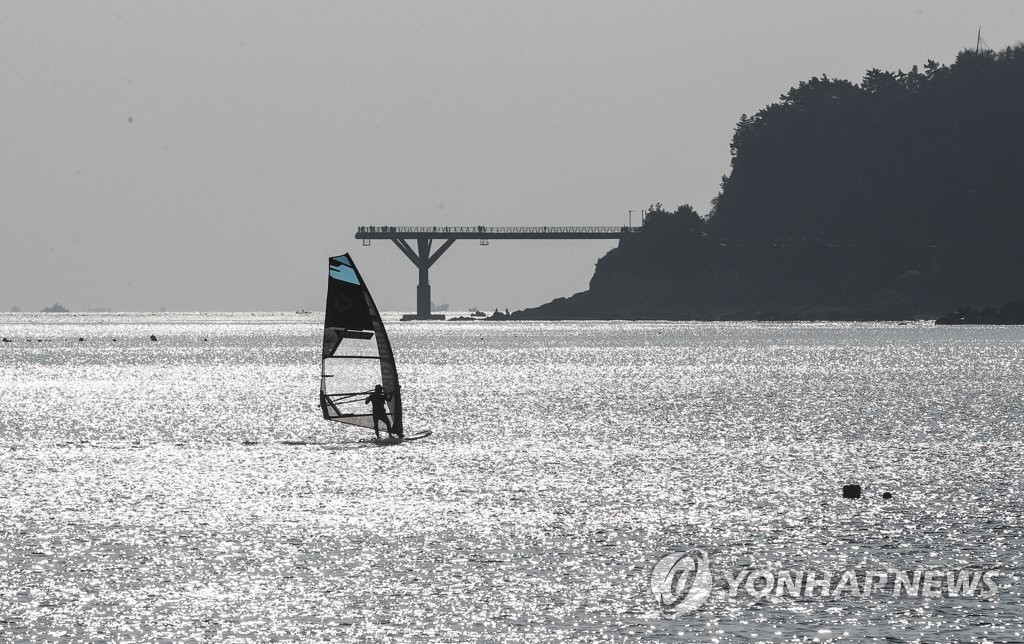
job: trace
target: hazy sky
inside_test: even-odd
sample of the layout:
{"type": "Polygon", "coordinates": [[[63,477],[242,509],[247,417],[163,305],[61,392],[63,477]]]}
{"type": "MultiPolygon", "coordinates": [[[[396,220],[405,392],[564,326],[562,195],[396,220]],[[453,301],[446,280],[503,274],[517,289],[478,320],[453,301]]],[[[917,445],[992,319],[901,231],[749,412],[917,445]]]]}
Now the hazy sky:
{"type": "MultiPolygon", "coordinates": [[[[628,214],[659,200],[671,208],[688,202],[705,215],[728,167],[730,134],[741,113],[754,113],[800,81],[821,74],[858,81],[867,68],[906,69],[930,58],[949,64],[958,50],[974,45],[977,30],[996,49],[1024,40],[1024,2],[1008,1],[886,1],[524,2],[273,2],[262,0],[171,2],[0,2],[0,307],[37,310],[56,300],[77,311],[85,304],[121,310],[264,310],[323,309],[328,256],[351,250],[382,309],[414,309],[416,269],[389,241],[362,247],[353,237],[357,225],[623,225],[628,214]]],[[[488,246],[458,241],[431,271],[434,300],[458,307],[521,308],[586,289],[595,261],[614,245],[612,241],[497,241],[488,246]]]]}

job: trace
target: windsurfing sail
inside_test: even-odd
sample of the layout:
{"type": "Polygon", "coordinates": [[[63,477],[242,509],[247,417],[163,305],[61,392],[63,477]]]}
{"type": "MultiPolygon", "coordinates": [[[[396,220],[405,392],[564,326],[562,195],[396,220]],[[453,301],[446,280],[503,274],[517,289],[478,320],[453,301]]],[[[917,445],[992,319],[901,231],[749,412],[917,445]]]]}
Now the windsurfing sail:
{"type": "Polygon", "coordinates": [[[381,318],[365,283],[350,256],[346,254],[329,258],[329,275],[323,341],[320,404],[325,419],[373,429],[374,423],[371,407],[365,401],[377,384],[382,385],[392,426],[397,433],[402,431],[401,395],[393,352],[381,318]]]}

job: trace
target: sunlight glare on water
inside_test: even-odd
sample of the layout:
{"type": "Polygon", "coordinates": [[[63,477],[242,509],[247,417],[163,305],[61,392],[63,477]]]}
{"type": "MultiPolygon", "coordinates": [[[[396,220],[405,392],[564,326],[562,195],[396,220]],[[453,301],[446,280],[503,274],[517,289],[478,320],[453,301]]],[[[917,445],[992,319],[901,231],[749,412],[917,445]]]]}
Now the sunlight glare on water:
{"type": "Polygon", "coordinates": [[[0,395],[0,639],[52,641],[295,639],[490,641],[629,640],[948,639],[1024,639],[1019,573],[1022,558],[1021,425],[1024,328],[938,328],[930,325],[604,322],[526,323],[388,322],[399,366],[408,429],[434,430],[427,440],[379,449],[357,441],[366,435],[322,421],[317,404],[321,321],[314,316],[270,314],[0,315],[0,395]],[[1001,571],[999,596],[992,599],[718,597],[699,611],[674,620],[661,613],[650,592],[650,571],[663,554],[694,547],[713,553],[717,567],[816,570],[984,567],[1001,571]],[[864,499],[844,501],[838,491],[848,481],[864,485],[864,499]],[[284,441],[333,442],[333,449],[284,441]]]}

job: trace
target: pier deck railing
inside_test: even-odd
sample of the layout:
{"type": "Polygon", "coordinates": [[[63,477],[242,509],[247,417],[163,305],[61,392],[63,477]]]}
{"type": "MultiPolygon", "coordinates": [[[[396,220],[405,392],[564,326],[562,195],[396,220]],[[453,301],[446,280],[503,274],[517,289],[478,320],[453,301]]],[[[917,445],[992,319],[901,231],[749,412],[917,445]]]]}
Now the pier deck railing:
{"type": "Polygon", "coordinates": [[[536,239],[616,239],[639,231],[640,227],[618,226],[525,226],[507,227],[473,226],[359,226],[355,235],[356,239],[536,239]]]}

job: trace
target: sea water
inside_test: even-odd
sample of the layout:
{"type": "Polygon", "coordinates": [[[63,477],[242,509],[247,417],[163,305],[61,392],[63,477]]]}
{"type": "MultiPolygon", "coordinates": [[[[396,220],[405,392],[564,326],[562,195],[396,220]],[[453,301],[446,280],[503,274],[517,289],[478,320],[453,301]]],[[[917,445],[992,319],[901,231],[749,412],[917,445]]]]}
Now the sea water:
{"type": "Polygon", "coordinates": [[[389,641],[854,640],[1024,640],[1021,600],[1024,328],[832,323],[805,324],[615,322],[390,322],[409,430],[433,430],[429,439],[385,448],[361,442],[367,432],[323,422],[317,405],[321,321],[316,315],[246,314],[0,315],[0,414],[0,641],[389,641]],[[882,592],[758,593],[769,572],[837,571],[988,571],[996,587],[966,595],[882,592]],[[651,576],[662,558],[686,551],[708,557],[716,581],[708,599],[690,612],[657,601],[651,576]],[[726,577],[745,573],[760,580],[731,594],[726,577]],[[861,499],[842,499],[841,486],[861,484],[861,499]]]}

